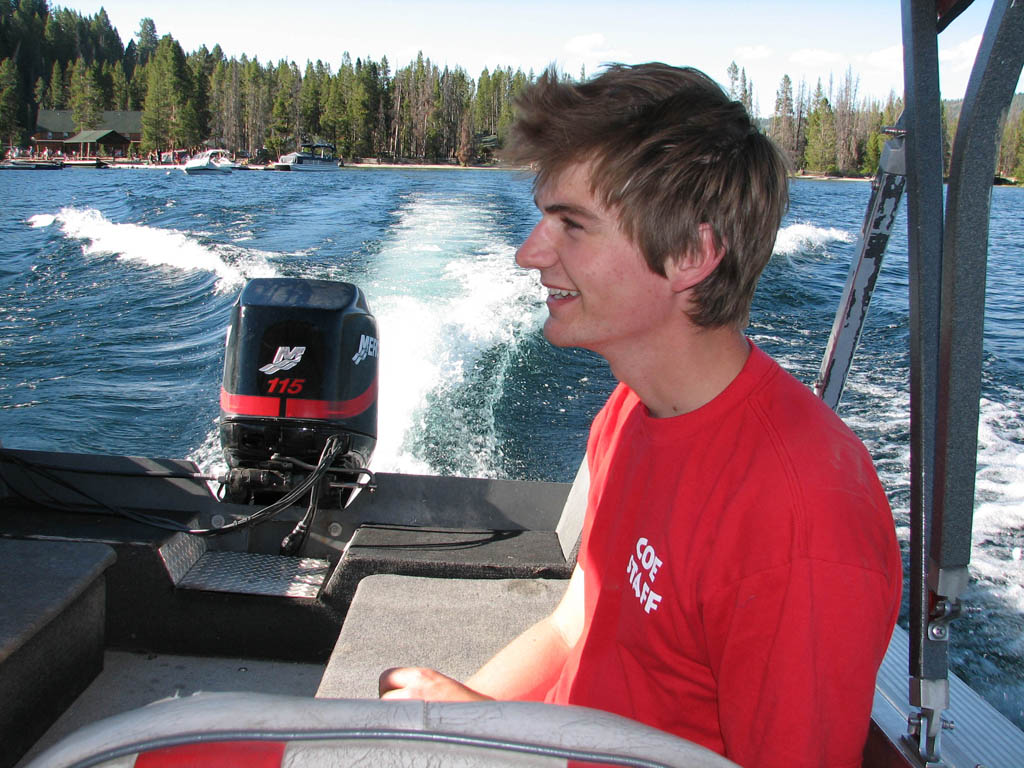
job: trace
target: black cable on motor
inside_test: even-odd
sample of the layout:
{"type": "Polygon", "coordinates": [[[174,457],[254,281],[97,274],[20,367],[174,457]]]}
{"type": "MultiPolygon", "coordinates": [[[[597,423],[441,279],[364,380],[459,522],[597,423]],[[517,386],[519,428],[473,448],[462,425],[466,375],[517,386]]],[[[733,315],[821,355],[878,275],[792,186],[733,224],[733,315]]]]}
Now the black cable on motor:
{"type": "Polygon", "coordinates": [[[310,501],[305,514],[288,535],[281,542],[279,554],[288,556],[293,555],[298,551],[305,540],[317,511],[322,483],[318,482],[313,487],[310,494],[310,501]]]}
{"type": "MultiPolygon", "coordinates": [[[[308,491],[317,487],[321,478],[326,474],[337,455],[344,447],[344,443],[338,436],[329,436],[326,442],[317,466],[300,485],[272,504],[247,517],[225,525],[219,528],[207,529],[194,529],[187,531],[191,534],[209,536],[222,534],[260,523],[275,516],[284,509],[290,506],[308,491]]],[[[311,493],[311,507],[313,502],[311,493]]]]}

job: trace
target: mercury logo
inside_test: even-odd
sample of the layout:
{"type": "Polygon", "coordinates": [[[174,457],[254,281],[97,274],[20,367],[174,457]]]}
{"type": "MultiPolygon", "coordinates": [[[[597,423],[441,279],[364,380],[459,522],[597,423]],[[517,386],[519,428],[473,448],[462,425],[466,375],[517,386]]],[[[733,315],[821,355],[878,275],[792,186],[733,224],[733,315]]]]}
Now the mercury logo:
{"type": "Polygon", "coordinates": [[[359,347],[357,352],[352,358],[353,364],[358,365],[368,357],[378,358],[378,339],[364,334],[361,337],[359,347]]]}
{"type": "Polygon", "coordinates": [[[274,358],[272,362],[260,368],[259,371],[266,374],[272,374],[284,370],[290,370],[296,366],[301,360],[302,356],[307,348],[303,346],[291,347],[283,346],[277,348],[274,358]]]}

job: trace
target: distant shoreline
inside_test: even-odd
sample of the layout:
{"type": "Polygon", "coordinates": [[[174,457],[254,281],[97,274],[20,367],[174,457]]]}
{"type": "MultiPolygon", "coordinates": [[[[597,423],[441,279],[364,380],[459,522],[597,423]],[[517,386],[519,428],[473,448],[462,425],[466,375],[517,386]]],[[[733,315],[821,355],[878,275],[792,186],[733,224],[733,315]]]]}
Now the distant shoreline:
{"type": "MultiPolygon", "coordinates": [[[[474,170],[491,171],[519,171],[528,172],[528,168],[520,166],[482,165],[474,165],[466,166],[451,164],[410,163],[346,163],[340,168],[367,169],[413,170],[447,170],[470,171],[474,170]]],[[[181,170],[185,167],[180,164],[160,164],[111,162],[106,166],[110,168],[136,170],[181,170]]],[[[254,165],[235,170],[256,171],[275,170],[268,166],[254,165]]]]}
{"type": "Polygon", "coordinates": [[[790,179],[805,179],[817,181],[861,182],[869,182],[873,179],[871,177],[849,176],[835,176],[823,174],[803,172],[790,175],[790,179]]]}
{"type": "Polygon", "coordinates": [[[366,168],[426,170],[483,170],[524,171],[529,169],[519,166],[485,165],[471,165],[465,166],[456,164],[426,163],[376,163],[355,162],[351,163],[345,163],[344,167],[357,168],[366,168]]]}
{"type": "MultiPolygon", "coordinates": [[[[354,162],[344,164],[341,168],[399,170],[416,170],[491,171],[507,171],[530,172],[530,168],[523,166],[497,165],[472,165],[466,166],[454,164],[432,163],[378,163],[354,162]]],[[[804,179],[818,181],[859,182],[871,182],[871,177],[832,176],[827,174],[799,173],[790,176],[791,179],[804,179]]],[[[183,165],[134,163],[114,162],[108,167],[125,169],[166,170],[181,170],[183,165]]],[[[244,170],[260,171],[273,169],[267,166],[249,166],[244,170]]]]}

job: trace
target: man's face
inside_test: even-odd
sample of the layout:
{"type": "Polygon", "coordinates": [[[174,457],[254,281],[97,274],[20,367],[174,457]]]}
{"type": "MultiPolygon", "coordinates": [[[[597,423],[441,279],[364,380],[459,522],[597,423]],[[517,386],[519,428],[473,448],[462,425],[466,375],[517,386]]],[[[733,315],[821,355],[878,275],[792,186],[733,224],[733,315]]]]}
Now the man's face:
{"type": "Polygon", "coordinates": [[[621,231],[617,212],[604,207],[591,191],[588,164],[577,164],[570,167],[538,192],[535,200],[542,217],[516,255],[518,266],[539,270],[542,284],[548,289],[547,303],[549,315],[544,327],[545,337],[555,346],[576,346],[592,350],[612,362],[621,352],[633,356],[646,345],[654,352],[659,334],[675,332],[679,325],[679,313],[668,279],[651,272],[638,247],[621,231]]]}

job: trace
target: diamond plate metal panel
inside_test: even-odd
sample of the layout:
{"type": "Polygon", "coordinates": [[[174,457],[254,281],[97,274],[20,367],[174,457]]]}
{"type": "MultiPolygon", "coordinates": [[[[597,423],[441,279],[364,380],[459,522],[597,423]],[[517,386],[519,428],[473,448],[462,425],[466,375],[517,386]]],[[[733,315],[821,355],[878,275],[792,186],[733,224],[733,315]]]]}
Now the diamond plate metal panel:
{"type": "Polygon", "coordinates": [[[315,598],[328,573],[329,561],[320,559],[278,556],[254,553],[220,552],[210,552],[204,554],[177,585],[181,588],[211,591],[286,597],[315,598]]]}
{"type": "Polygon", "coordinates": [[[198,536],[178,533],[166,541],[159,549],[159,553],[171,578],[173,583],[177,584],[207,549],[205,540],[198,536]]]}

